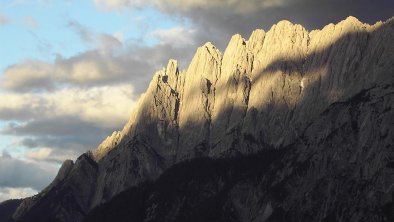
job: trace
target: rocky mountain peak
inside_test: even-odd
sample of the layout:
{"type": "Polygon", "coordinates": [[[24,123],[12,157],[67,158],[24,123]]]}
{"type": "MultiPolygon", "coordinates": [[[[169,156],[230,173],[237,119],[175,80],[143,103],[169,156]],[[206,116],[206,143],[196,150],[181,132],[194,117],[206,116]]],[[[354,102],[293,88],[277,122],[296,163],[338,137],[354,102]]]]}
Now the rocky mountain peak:
{"type": "Polygon", "coordinates": [[[250,36],[248,41],[247,42],[247,48],[255,55],[257,55],[260,50],[261,50],[264,40],[266,33],[264,30],[260,29],[255,29],[250,36]]]}
{"type": "Polygon", "coordinates": [[[167,67],[165,70],[165,76],[161,77],[163,78],[163,82],[168,82],[168,83],[173,90],[177,91],[177,83],[179,72],[178,68],[178,64],[176,60],[170,59],[172,60],[169,60],[167,67]]]}
{"type": "MultiPolygon", "coordinates": [[[[93,154],[95,162],[91,160],[89,155],[73,164],[67,163],[61,173],[62,185],[47,188],[40,197],[22,204],[15,218],[21,218],[39,208],[49,194],[63,200],[67,196],[57,193],[59,189],[71,190],[75,206],[56,205],[54,212],[61,210],[65,218],[72,218],[72,213],[77,207],[82,213],[74,221],[80,220],[83,214],[128,188],[137,186],[145,181],[155,181],[164,172],[175,164],[188,160],[203,157],[218,159],[235,158],[273,149],[294,149],[285,158],[288,162],[283,162],[274,180],[266,183],[287,183],[284,178],[293,177],[294,163],[311,155],[316,155],[314,164],[322,168],[317,169],[307,164],[304,177],[313,185],[320,174],[330,177],[322,164],[337,157],[334,152],[324,150],[324,146],[332,146],[327,141],[342,147],[340,140],[344,139],[335,132],[345,132],[354,137],[353,145],[343,145],[346,151],[358,141],[370,145],[371,149],[380,149],[377,140],[387,145],[392,137],[385,131],[381,138],[362,127],[368,124],[385,127],[392,112],[391,92],[393,82],[394,34],[393,19],[373,25],[364,24],[352,16],[339,23],[327,25],[321,30],[308,31],[300,25],[285,21],[281,21],[266,32],[260,29],[255,30],[247,41],[239,34],[233,35],[223,55],[210,41],[198,48],[187,70],[180,71],[176,60],[170,60],[165,68],[156,72],[147,90],[140,98],[128,122],[122,131],[116,132],[104,140],[93,154]],[[381,107],[370,113],[366,107],[372,106],[367,98],[380,103],[381,107]],[[375,119],[386,119],[384,123],[375,125],[375,119]],[[313,149],[321,149],[323,154],[315,153],[313,149]],[[338,117],[332,117],[333,113],[343,113],[338,117]],[[323,120],[331,125],[324,125],[323,120]]],[[[293,208],[275,199],[265,201],[260,211],[278,212],[279,207],[289,211],[293,208]]],[[[362,155],[355,157],[355,162],[362,164],[362,155]]],[[[296,198],[288,197],[296,204],[296,198]]],[[[303,189],[310,189],[306,184],[303,189]]]]}
{"type": "Polygon", "coordinates": [[[99,160],[104,156],[118,144],[122,136],[121,132],[117,131],[115,131],[103,141],[94,152],[94,157],[97,162],[99,160]]]}

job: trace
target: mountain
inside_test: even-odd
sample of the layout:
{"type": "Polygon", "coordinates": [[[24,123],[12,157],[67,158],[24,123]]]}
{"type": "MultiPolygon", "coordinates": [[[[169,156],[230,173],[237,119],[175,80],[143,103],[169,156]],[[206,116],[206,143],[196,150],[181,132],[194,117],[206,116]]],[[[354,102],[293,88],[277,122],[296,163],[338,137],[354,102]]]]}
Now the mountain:
{"type": "MultiPolygon", "coordinates": [[[[321,115],[319,119],[308,127],[306,131],[297,142],[281,149],[264,149],[252,155],[216,159],[206,158],[197,158],[174,165],[164,172],[156,181],[132,187],[122,192],[107,202],[93,209],[85,218],[84,222],[119,221],[227,221],[348,221],[394,221],[393,182],[394,163],[392,157],[392,131],[390,140],[382,139],[376,147],[376,152],[365,147],[355,150],[360,142],[374,143],[376,138],[372,135],[364,141],[359,141],[359,131],[371,126],[368,133],[373,133],[374,127],[392,127],[394,112],[384,105],[388,97],[392,105],[394,85],[384,89],[378,88],[363,91],[346,101],[333,104],[321,115]],[[331,132],[329,136],[317,137],[315,131],[331,132]],[[351,118],[358,112],[366,114],[355,120],[351,118]],[[368,125],[359,128],[362,123],[368,125]]],[[[381,135],[377,130],[378,137],[389,137],[389,133],[381,135]]]]}
{"type": "Polygon", "coordinates": [[[394,18],[372,25],[364,24],[352,16],[337,24],[329,24],[321,30],[307,31],[304,27],[283,20],[267,31],[255,30],[247,41],[237,34],[232,37],[223,55],[212,43],[207,43],[198,49],[187,70],[179,71],[176,60],[170,60],[167,66],[155,74],[145,94],[141,96],[135,109],[123,130],[114,133],[101,143],[95,151],[83,154],[74,162],[69,160],[64,163],[54,181],[38,195],[24,200],[12,216],[16,221],[110,221],[114,219],[140,221],[377,221],[392,221],[394,213],[394,110],[394,18]]]}

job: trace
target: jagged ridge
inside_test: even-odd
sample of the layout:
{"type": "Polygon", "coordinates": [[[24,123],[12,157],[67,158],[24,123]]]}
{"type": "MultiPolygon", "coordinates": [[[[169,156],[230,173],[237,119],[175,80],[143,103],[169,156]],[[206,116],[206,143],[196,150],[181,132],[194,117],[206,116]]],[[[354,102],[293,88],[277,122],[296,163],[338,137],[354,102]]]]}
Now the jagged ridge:
{"type": "Polygon", "coordinates": [[[373,25],[363,24],[352,16],[336,25],[330,24],[321,30],[307,31],[302,26],[283,21],[275,25],[267,32],[260,30],[254,31],[247,42],[239,35],[233,36],[223,56],[214,45],[208,43],[198,49],[188,69],[180,72],[175,61],[171,60],[166,68],[156,73],[146,92],[140,99],[129,121],[121,132],[116,132],[102,143],[92,156],[86,155],[83,159],[86,163],[87,176],[90,183],[89,187],[82,183],[79,174],[80,168],[77,160],[70,173],[59,181],[55,181],[50,187],[36,197],[26,201],[17,210],[13,217],[23,219],[54,190],[71,189],[75,205],[69,208],[59,205],[52,214],[62,211],[61,221],[80,221],[87,212],[99,203],[107,201],[122,190],[148,180],[154,180],[166,169],[176,163],[198,157],[224,158],[241,154],[251,154],[263,149],[284,147],[295,142],[306,128],[312,123],[333,103],[346,100],[363,90],[374,86],[393,82],[393,19],[373,25]],[[79,216],[72,215],[76,205],[80,210],[79,216]]]}
{"type": "Polygon", "coordinates": [[[197,158],[174,165],[152,183],[145,183],[128,189],[91,211],[84,222],[125,221],[235,221],[362,221],[394,221],[394,206],[392,185],[394,181],[392,174],[394,163],[392,146],[394,133],[386,131],[393,123],[394,86],[386,85],[365,90],[345,101],[332,104],[319,117],[300,137],[294,144],[280,149],[264,149],[253,155],[214,159],[206,158],[197,158]],[[359,144],[379,143],[379,146],[364,146],[359,144]],[[359,138],[357,134],[364,134],[370,138],[359,138]],[[330,131],[329,136],[323,134],[330,131]]]}

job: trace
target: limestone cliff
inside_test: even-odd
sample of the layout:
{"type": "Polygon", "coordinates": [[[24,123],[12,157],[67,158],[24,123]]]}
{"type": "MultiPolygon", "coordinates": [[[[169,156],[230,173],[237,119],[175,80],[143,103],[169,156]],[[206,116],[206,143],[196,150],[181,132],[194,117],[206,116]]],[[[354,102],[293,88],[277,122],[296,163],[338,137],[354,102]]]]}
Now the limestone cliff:
{"type": "MultiPolygon", "coordinates": [[[[300,25],[295,25],[288,21],[282,21],[272,27],[269,31],[255,30],[247,41],[238,34],[233,36],[223,54],[211,43],[207,43],[198,49],[187,70],[179,72],[176,60],[170,60],[167,67],[155,74],[145,94],[142,95],[129,120],[122,131],[113,133],[90,155],[65,168],[50,186],[36,197],[25,200],[13,216],[18,221],[28,221],[29,215],[36,215],[44,205],[55,199],[60,201],[54,204],[52,215],[61,221],[78,221],[93,208],[99,204],[107,201],[122,191],[146,181],[154,181],[167,169],[177,163],[199,157],[226,158],[248,155],[268,149],[281,149],[300,142],[303,137],[320,150],[325,141],[337,132],[339,126],[346,123],[346,118],[334,120],[335,115],[323,122],[321,115],[326,112],[334,112],[333,104],[342,103],[369,89],[390,86],[394,83],[394,19],[372,25],[364,24],[352,16],[339,23],[328,25],[321,30],[308,31],[300,25]],[[74,198],[72,204],[65,206],[66,198],[74,198]],[[59,190],[71,193],[67,195],[59,194],[59,190]],[[81,174],[86,174],[86,178],[80,179],[81,174]],[[76,164],[85,160],[86,164],[76,164]],[[74,216],[77,209],[78,215],[74,216]]],[[[352,129],[358,132],[354,140],[361,142],[372,133],[368,130],[352,129]]],[[[350,114],[368,118],[368,111],[361,107],[358,113],[350,114]]],[[[377,146],[379,138],[373,138],[369,145],[372,149],[377,146]]],[[[316,159],[331,158],[334,152],[316,159]]],[[[388,145],[393,146],[392,135],[390,134],[388,145]]],[[[339,150],[348,143],[344,142],[337,146],[339,150]]],[[[357,124],[366,124],[371,122],[358,120],[357,124]]],[[[391,99],[387,109],[391,110],[393,105],[391,99]]],[[[394,129],[389,124],[385,132],[394,129]]],[[[289,172],[285,172],[277,177],[279,182],[281,177],[289,172]]],[[[312,174],[329,173],[323,170],[312,174]]],[[[302,145],[308,149],[314,149],[309,145],[302,145]]],[[[388,121],[394,119],[390,112],[388,121]]],[[[308,150],[303,153],[313,152],[308,150]]]]}

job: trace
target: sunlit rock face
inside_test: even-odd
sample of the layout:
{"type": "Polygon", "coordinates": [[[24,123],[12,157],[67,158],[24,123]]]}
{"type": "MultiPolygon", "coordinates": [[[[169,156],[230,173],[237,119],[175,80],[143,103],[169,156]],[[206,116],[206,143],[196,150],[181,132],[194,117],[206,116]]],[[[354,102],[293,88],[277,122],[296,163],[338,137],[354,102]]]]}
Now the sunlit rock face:
{"type": "MultiPolygon", "coordinates": [[[[251,155],[262,150],[292,148],[291,154],[287,154],[277,170],[270,173],[275,178],[268,187],[284,183],[290,196],[283,203],[277,200],[264,199],[268,191],[242,188],[256,185],[239,185],[242,192],[236,190],[231,194],[233,198],[244,198],[243,192],[253,192],[265,201],[264,209],[252,201],[240,204],[238,209],[244,221],[251,221],[252,216],[263,221],[276,213],[275,209],[299,211],[302,205],[321,220],[330,214],[329,209],[336,212],[332,205],[340,200],[344,187],[359,189],[360,181],[375,181],[368,184],[371,194],[364,188],[359,191],[366,195],[362,203],[361,197],[349,196],[359,208],[367,206],[368,198],[372,198],[375,205],[390,203],[394,180],[389,167],[394,154],[389,148],[394,146],[393,133],[394,31],[394,19],[372,25],[364,24],[352,16],[339,23],[328,25],[321,30],[306,31],[302,26],[283,20],[272,27],[269,31],[255,30],[247,41],[238,34],[233,36],[223,54],[211,43],[207,43],[198,49],[187,70],[180,72],[176,60],[170,60],[167,66],[155,74],[147,90],[141,97],[128,122],[122,130],[111,135],[92,153],[84,157],[88,164],[66,164],[52,184],[36,197],[25,200],[14,214],[14,219],[21,221],[28,220],[30,215],[37,215],[45,204],[51,203],[53,207],[47,218],[57,218],[61,221],[80,221],[89,211],[99,204],[108,201],[121,191],[147,181],[154,181],[167,169],[177,163],[200,157],[223,158],[234,158],[243,155],[251,155]],[[309,189],[316,196],[325,189],[327,202],[322,203],[310,196],[309,189]],[[245,210],[251,207],[261,211],[261,215],[249,215],[245,210]],[[328,177],[329,186],[318,185],[319,180],[328,177]],[[337,183],[333,178],[344,176],[346,182],[337,183]],[[303,165],[301,175],[293,172],[303,165]],[[59,189],[67,190],[68,195],[59,194],[59,189]],[[65,205],[69,201],[64,198],[73,198],[73,204],[65,205]],[[333,196],[328,193],[336,189],[333,196]]],[[[335,214],[335,218],[342,217],[360,219],[363,214],[355,211],[347,214],[335,214]]]]}

